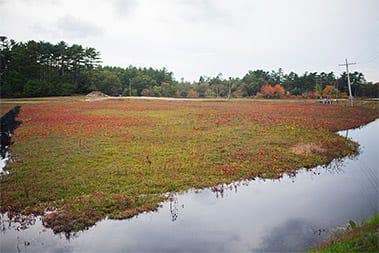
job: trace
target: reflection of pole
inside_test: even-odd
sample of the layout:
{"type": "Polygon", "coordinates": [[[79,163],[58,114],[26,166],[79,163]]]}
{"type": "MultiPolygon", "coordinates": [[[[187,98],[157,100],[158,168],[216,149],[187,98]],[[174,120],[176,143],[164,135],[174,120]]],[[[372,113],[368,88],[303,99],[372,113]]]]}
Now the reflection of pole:
{"type": "Polygon", "coordinates": [[[357,63],[348,63],[347,59],[345,59],[345,63],[343,64],[339,64],[339,66],[346,66],[346,70],[348,81],[349,97],[350,104],[353,105],[353,98],[351,88],[351,86],[349,74],[349,70],[348,66],[350,65],[354,65],[357,63]]]}
{"type": "Polygon", "coordinates": [[[346,131],[346,135],[345,138],[348,138],[348,130],[349,132],[348,128],[346,131]]]}

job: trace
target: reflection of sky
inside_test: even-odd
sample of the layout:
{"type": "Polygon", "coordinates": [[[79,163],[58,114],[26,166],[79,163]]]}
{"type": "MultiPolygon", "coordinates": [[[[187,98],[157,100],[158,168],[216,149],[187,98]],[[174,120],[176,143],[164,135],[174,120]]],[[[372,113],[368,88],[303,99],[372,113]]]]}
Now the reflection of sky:
{"type": "Polygon", "coordinates": [[[4,156],[5,157],[1,157],[0,160],[0,173],[6,173],[6,171],[4,171],[4,169],[9,159],[9,154],[7,151],[4,156]]]}
{"type": "Polygon", "coordinates": [[[379,120],[361,129],[349,131],[349,137],[361,144],[362,153],[355,159],[345,158],[326,167],[320,167],[310,171],[302,170],[293,178],[286,176],[279,180],[257,180],[238,185],[236,193],[234,187],[224,190],[222,197],[209,189],[197,193],[191,192],[176,196],[172,203],[166,203],[156,212],[142,214],[135,218],[121,221],[105,220],[87,231],[81,232],[69,241],[52,235],[51,231],[42,232],[42,227],[38,224],[23,232],[7,230],[1,235],[1,250],[5,252],[10,251],[17,251],[16,246],[18,240],[20,250],[30,252],[105,252],[145,252],[149,251],[160,252],[205,252],[218,252],[268,250],[301,250],[313,245],[326,236],[330,229],[343,225],[350,219],[361,221],[379,210],[377,198],[378,194],[378,160],[376,148],[378,141],[376,133],[379,127],[379,120]],[[32,242],[28,247],[22,243],[26,240],[32,242]]]}

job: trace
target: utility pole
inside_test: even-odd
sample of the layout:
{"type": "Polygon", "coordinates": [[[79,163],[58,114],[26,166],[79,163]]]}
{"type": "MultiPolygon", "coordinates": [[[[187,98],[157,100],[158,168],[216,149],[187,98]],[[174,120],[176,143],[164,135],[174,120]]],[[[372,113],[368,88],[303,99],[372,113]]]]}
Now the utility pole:
{"type": "Polygon", "coordinates": [[[229,76],[228,89],[228,98],[226,99],[230,100],[231,96],[231,82],[232,78],[230,77],[229,76]]]}
{"type": "Polygon", "coordinates": [[[345,59],[345,63],[343,64],[339,64],[339,66],[344,66],[346,67],[346,71],[348,80],[349,98],[350,104],[353,105],[353,98],[351,88],[351,86],[349,72],[349,67],[347,66],[351,65],[355,65],[357,63],[348,63],[347,59],[345,59]]]}
{"type": "Polygon", "coordinates": [[[131,80],[129,80],[129,96],[131,97],[132,92],[131,87],[131,80]]]}

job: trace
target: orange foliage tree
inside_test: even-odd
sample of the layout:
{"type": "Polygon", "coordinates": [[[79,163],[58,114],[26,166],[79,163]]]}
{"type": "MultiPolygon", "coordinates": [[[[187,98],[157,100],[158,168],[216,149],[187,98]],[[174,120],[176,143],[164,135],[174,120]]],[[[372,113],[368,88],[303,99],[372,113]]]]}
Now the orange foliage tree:
{"type": "Polygon", "coordinates": [[[285,91],[284,86],[283,88],[280,84],[276,84],[273,88],[274,88],[274,95],[278,97],[281,97],[285,95],[285,91]]]}
{"type": "Polygon", "coordinates": [[[323,97],[327,97],[328,98],[333,97],[337,97],[339,94],[339,90],[337,89],[332,85],[326,85],[322,92],[323,97]]]}
{"type": "Polygon", "coordinates": [[[268,84],[266,84],[262,86],[260,92],[263,96],[263,97],[268,98],[279,98],[285,95],[285,89],[279,84],[274,85],[276,86],[272,86],[268,84]]]}

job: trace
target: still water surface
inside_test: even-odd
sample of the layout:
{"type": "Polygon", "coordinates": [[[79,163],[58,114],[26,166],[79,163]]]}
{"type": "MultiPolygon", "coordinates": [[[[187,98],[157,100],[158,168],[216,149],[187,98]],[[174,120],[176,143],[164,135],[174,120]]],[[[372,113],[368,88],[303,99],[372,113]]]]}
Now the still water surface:
{"type": "Polygon", "coordinates": [[[288,176],[275,180],[263,180],[259,179],[232,184],[227,186],[175,195],[173,201],[167,202],[156,212],[145,213],[128,220],[115,221],[106,219],[86,231],[80,232],[68,240],[64,235],[55,235],[49,230],[44,228],[39,220],[23,231],[18,224],[6,222],[7,216],[2,216],[1,252],[245,252],[276,251],[285,252],[302,251],[322,241],[338,226],[344,226],[349,219],[361,221],[379,212],[379,153],[378,149],[379,139],[379,119],[361,128],[339,133],[360,143],[360,153],[357,157],[335,160],[330,165],[309,170],[300,170],[296,176],[288,176]]]}

